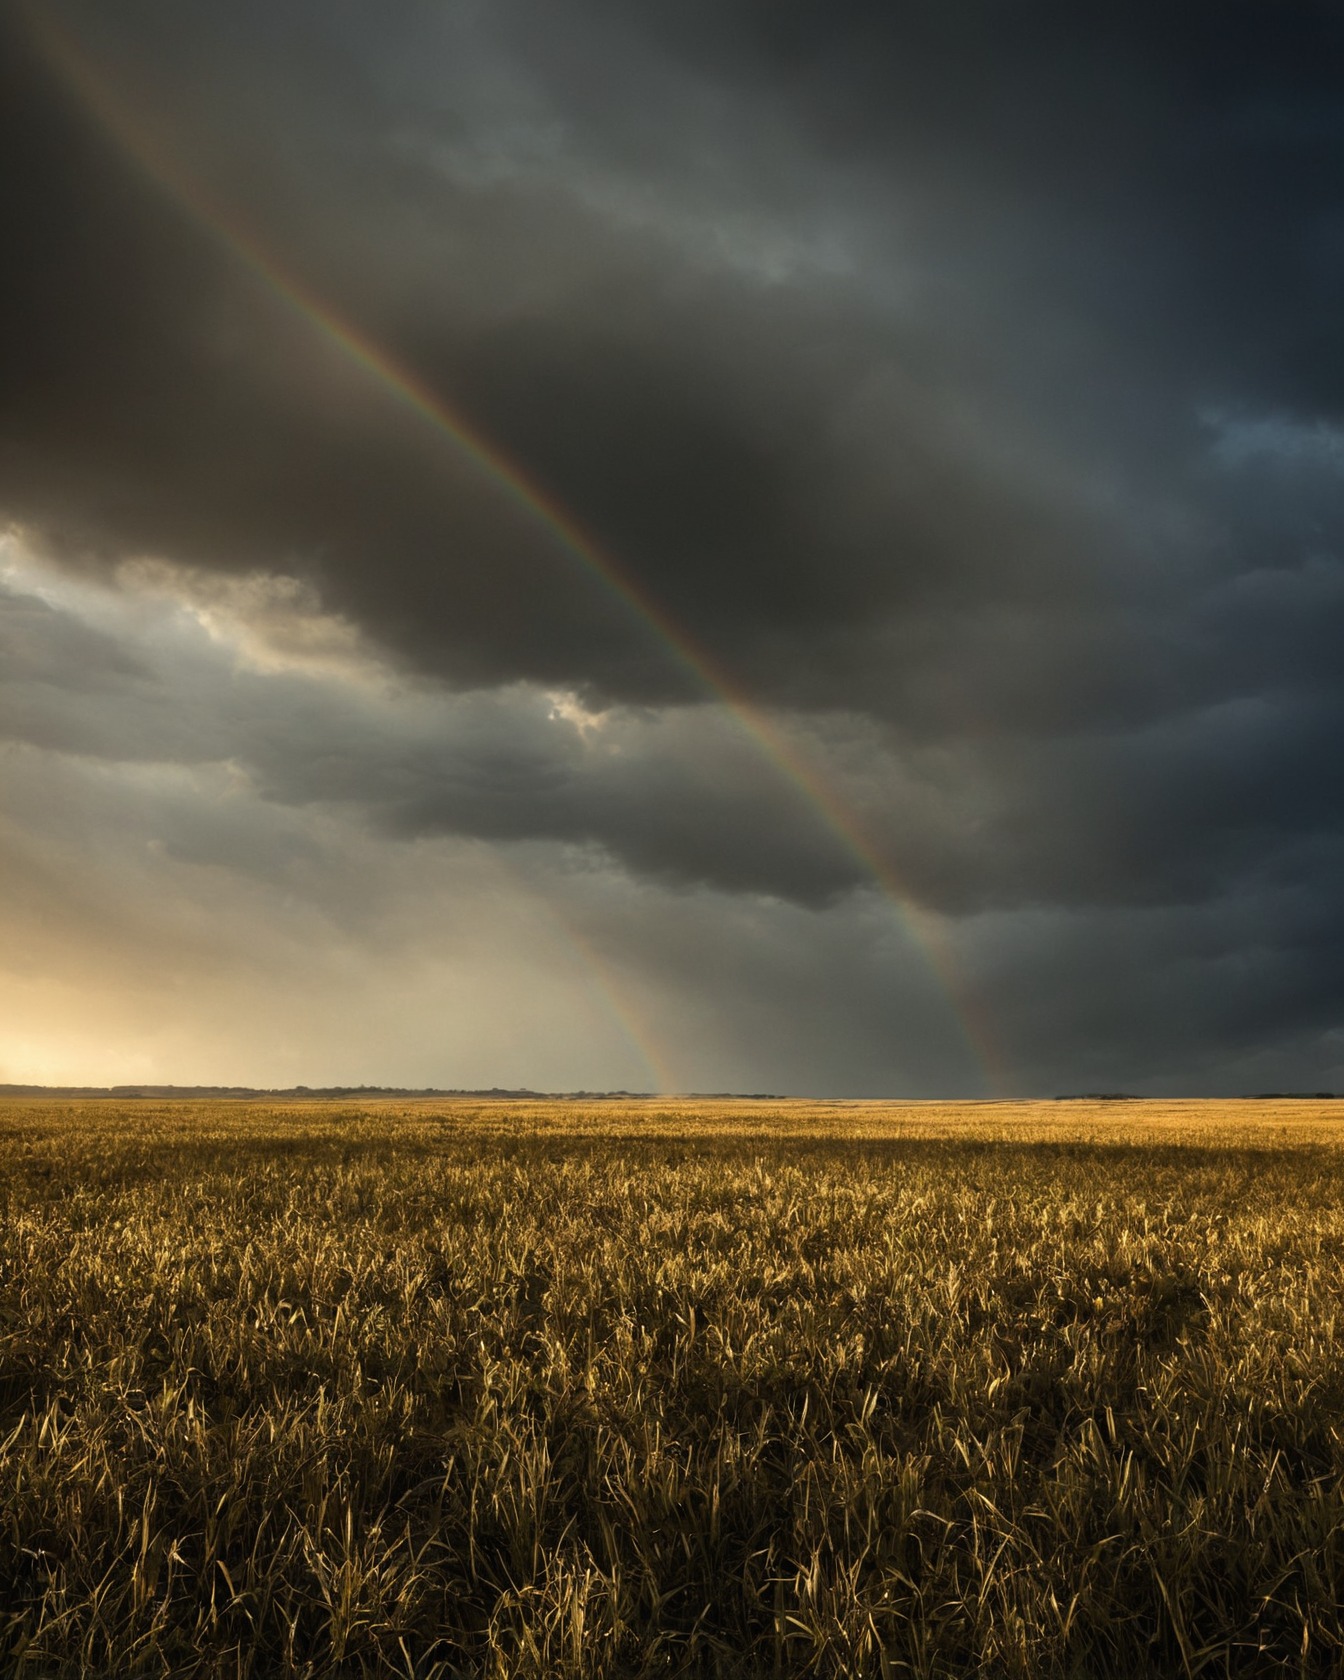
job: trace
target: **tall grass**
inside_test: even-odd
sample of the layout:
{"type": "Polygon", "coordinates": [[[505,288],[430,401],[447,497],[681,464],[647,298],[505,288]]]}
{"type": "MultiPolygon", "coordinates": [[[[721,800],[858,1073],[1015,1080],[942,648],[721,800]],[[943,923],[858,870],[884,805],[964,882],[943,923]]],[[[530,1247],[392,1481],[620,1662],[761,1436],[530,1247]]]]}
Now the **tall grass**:
{"type": "Polygon", "coordinates": [[[1279,1127],[1328,1124],[1267,1111],[1212,1116],[1076,1115],[1004,1110],[945,1124],[936,1112],[618,1109],[41,1105],[0,1106],[0,1672],[16,1675],[403,1676],[1332,1674],[1344,1667],[1344,1158],[1333,1143],[1278,1145],[1279,1127]]]}

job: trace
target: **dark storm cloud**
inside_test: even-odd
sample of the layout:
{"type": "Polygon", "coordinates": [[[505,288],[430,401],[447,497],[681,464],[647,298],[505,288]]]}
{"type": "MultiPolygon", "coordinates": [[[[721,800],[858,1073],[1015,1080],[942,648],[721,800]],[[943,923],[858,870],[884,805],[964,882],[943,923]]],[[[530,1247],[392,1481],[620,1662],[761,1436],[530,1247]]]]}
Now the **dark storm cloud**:
{"type": "Polygon", "coordinates": [[[1340,862],[1337,849],[1313,879],[1292,888],[1243,889],[1230,897],[1198,906],[1021,914],[980,930],[980,983],[995,1000],[996,1030],[1012,1051],[1021,1090],[1129,1090],[1192,1094],[1241,1094],[1288,1089],[1338,1089],[1344,1082],[1344,1036],[1339,1019],[1341,914],[1320,892],[1340,862]]]}
{"type": "MultiPolygon", "coordinates": [[[[954,343],[958,327],[885,305],[884,244],[898,235],[875,180],[845,213],[858,247],[833,275],[791,271],[768,247],[791,213],[807,221],[836,183],[821,175],[802,198],[778,190],[759,230],[736,227],[763,168],[751,151],[786,132],[786,112],[718,122],[727,192],[683,134],[701,90],[672,76],[657,90],[670,139],[634,122],[635,93],[582,107],[592,77],[557,87],[556,32],[513,27],[537,58],[514,71],[573,142],[557,161],[534,157],[509,125],[464,144],[434,105],[396,109],[381,86],[312,88],[313,62],[290,41],[298,112],[249,91],[243,109],[279,148],[292,203],[274,185],[253,212],[296,268],[412,359],[581,517],[659,603],[768,692],[842,703],[863,627],[901,612],[1093,590],[1075,555],[1113,552],[1116,541],[1092,510],[1056,503],[1019,454],[967,436],[962,409],[998,401],[954,343]],[[348,167],[351,117],[367,139],[363,167],[348,167]],[[632,150],[646,202],[629,203],[632,150]],[[818,660],[812,638],[829,629],[838,645],[818,660]],[[502,179],[471,173],[502,154],[502,179]]],[[[211,564],[303,564],[322,576],[334,600],[420,659],[462,681],[528,676],[592,683],[618,695],[666,691],[678,683],[655,646],[451,452],[369,390],[342,388],[327,352],[143,178],[20,45],[8,113],[29,167],[11,179],[8,226],[43,230],[10,276],[7,496],[15,511],[80,547],[152,549],[211,564]]],[[[275,37],[206,21],[198,34],[226,51],[175,60],[196,37],[146,7],[139,37],[123,29],[107,62],[182,125],[180,90],[211,76],[199,105],[225,121],[275,37]]],[[[217,160],[220,133],[187,122],[180,148],[235,195],[248,192],[217,160]]],[[[591,20],[578,12],[561,72],[592,47],[617,88],[624,68],[591,20]]],[[[866,701],[898,706],[900,681],[870,670],[866,701]]],[[[1031,429],[1031,417],[1001,412],[979,426],[1031,429]]]]}
{"type": "MultiPolygon", "coordinates": [[[[1199,403],[1328,410],[1338,357],[1339,133],[1325,65],[1337,33],[1326,12],[1303,7],[1280,19],[1191,9],[1178,24],[1144,8],[1085,24],[1065,8],[948,8],[683,12],[508,8],[436,22],[406,11],[391,28],[359,10],[193,12],[148,5],[108,19],[69,13],[111,82],[145,105],[170,148],[250,216],[290,265],[443,388],[573,511],[672,614],[768,697],[862,707],[915,723],[901,663],[883,659],[875,624],[955,643],[966,617],[1003,605],[1046,611],[1034,656],[1068,663],[1056,614],[1071,601],[1085,643],[1119,598],[1172,586],[1152,572],[1217,564],[1216,534],[1172,528],[1226,517],[1205,479],[1199,403]]],[[[360,382],[132,165],[18,37],[4,109],[28,168],[8,176],[6,216],[28,258],[7,270],[7,501],[76,548],[156,550],[211,564],[302,566],[388,642],[459,682],[537,676],[637,698],[684,692],[684,679],[626,614],[454,453],[360,382]]],[[[998,723],[1020,722],[1011,679],[986,697],[998,723]]],[[[1063,683],[1055,718],[1090,703],[1063,683]]]]}
{"type": "MultiPolygon", "coordinates": [[[[158,150],[237,213],[276,260],[463,410],[577,519],[685,631],[827,758],[831,782],[917,899],[986,929],[985,972],[1032,1065],[1046,1067],[1049,1019],[1104,1084],[1105,1041],[1161,1059],[1187,986],[1186,1032],[1222,1058],[1240,1040],[1287,1041],[1339,1014],[1340,975],[1318,930],[1339,924],[1340,782],[1332,767],[1344,713],[1344,109],[1337,98],[1344,20],[1333,5],[652,4],[182,7],[145,0],[117,9],[53,8],[158,150]]],[[[19,8],[0,31],[0,221],[15,259],[0,266],[0,511],[65,564],[106,572],[147,554],[217,577],[272,572],[312,580],[326,606],[432,685],[503,690],[473,721],[393,721],[273,684],[175,715],[141,650],[11,602],[12,660],[42,641],[56,677],[20,681],[7,702],[17,736],[101,757],[236,757],[275,803],[343,801],[399,836],[461,834],[592,847],[640,876],[827,904],[865,876],[851,851],[719,718],[674,704],[702,697],[660,638],[496,483],[313,329],[107,131],[19,8]],[[518,684],[569,690],[608,714],[625,750],[608,758],[545,719],[518,684]],[[118,698],[100,718],[77,698],[103,682],[118,698]]]]}

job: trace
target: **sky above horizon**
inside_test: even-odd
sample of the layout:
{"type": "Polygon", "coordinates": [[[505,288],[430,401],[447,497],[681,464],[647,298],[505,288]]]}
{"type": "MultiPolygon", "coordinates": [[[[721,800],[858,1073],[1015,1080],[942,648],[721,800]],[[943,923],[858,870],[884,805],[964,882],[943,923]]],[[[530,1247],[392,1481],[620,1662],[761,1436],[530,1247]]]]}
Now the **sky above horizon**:
{"type": "Polygon", "coordinates": [[[0,331],[0,1082],[434,1085],[913,1096],[1344,1089],[1344,101],[1344,15],[1335,4],[790,3],[672,0],[325,0],[0,4],[0,331]]]}

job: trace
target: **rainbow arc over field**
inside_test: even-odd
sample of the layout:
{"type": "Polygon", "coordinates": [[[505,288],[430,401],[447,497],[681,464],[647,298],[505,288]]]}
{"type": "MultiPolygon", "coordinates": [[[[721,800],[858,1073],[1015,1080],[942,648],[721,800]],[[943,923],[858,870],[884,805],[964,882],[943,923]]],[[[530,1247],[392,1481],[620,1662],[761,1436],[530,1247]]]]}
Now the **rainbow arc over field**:
{"type": "MultiPolygon", "coordinates": [[[[990,1030],[959,982],[939,921],[914,903],[853,812],[813,762],[794,745],[776,723],[707,651],[699,647],[614,557],[603,550],[572,513],[520,463],[503,452],[459,409],[364,331],[344,317],[302,277],[294,273],[229,207],[219,203],[181,164],[70,31],[48,11],[29,4],[25,14],[41,52],[82,104],[141,170],[318,333],[436,431],[553,536],[558,544],[620,599],[707,694],[725,706],[766,757],[800,793],[900,915],[925,956],[951,1008],[967,1048],[991,1095],[1004,1085],[990,1030]]],[[[598,985],[610,990],[603,967],[594,968],[598,985]]],[[[591,967],[591,953],[578,941],[591,967]]]]}

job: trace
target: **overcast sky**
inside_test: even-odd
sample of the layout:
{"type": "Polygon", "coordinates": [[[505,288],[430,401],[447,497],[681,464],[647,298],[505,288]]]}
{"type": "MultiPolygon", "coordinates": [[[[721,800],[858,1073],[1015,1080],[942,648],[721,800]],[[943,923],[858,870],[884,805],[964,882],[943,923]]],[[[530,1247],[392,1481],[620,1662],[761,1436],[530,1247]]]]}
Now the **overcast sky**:
{"type": "Polygon", "coordinates": [[[0,1081],[478,1085],[909,1095],[1344,1088],[1344,11],[1330,3],[670,0],[125,0],[119,4],[0,4],[0,1081]]]}

